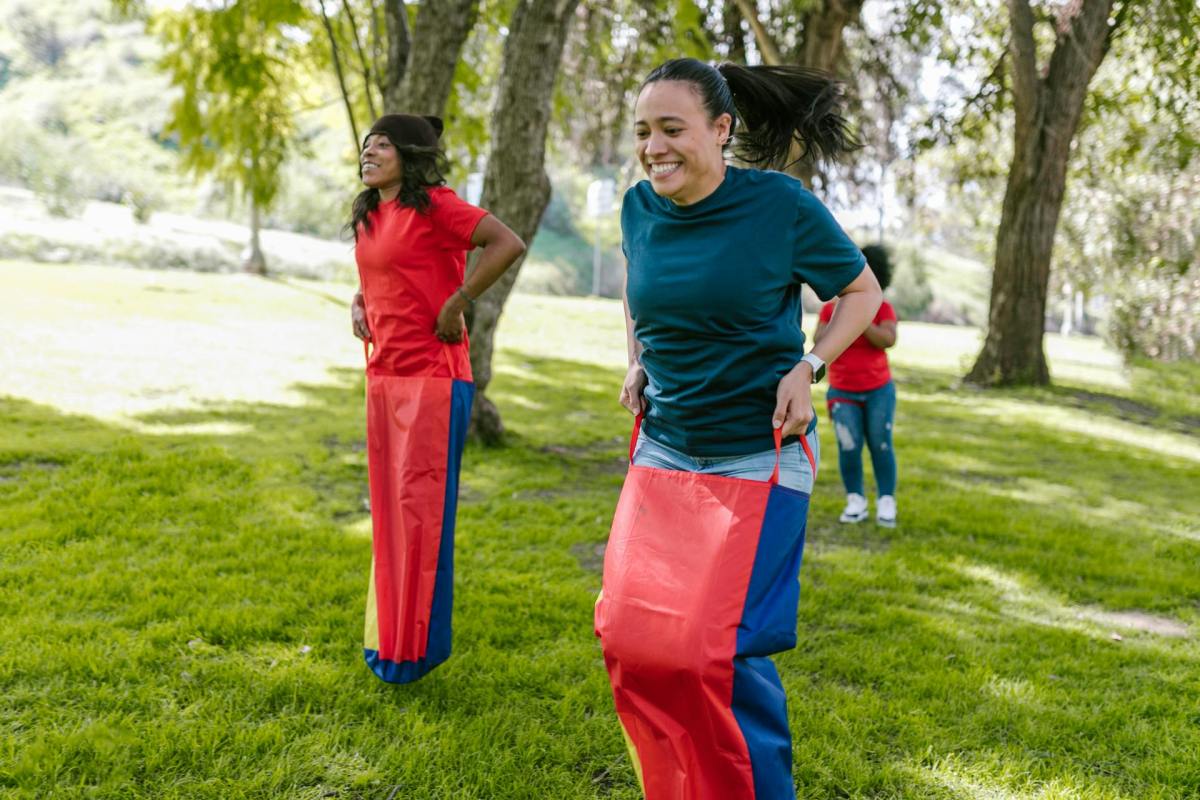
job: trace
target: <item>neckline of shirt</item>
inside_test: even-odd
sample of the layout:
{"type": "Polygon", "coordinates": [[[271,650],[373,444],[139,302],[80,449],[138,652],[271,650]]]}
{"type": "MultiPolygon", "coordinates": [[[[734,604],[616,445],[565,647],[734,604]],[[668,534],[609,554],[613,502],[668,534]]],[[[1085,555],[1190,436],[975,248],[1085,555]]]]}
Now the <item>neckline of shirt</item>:
{"type": "Polygon", "coordinates": [[[693,216],[708,210],[719,202],[731,189],[735,180],[735,174],[743,171],[732,165],[726,165],[725,174],[721,182],[713,192],[694,203],[683,205],[677,204],[668,198],[654,193],[651,186],[650,190],[659,201],[664,211],[681,216],[693,216]]]}

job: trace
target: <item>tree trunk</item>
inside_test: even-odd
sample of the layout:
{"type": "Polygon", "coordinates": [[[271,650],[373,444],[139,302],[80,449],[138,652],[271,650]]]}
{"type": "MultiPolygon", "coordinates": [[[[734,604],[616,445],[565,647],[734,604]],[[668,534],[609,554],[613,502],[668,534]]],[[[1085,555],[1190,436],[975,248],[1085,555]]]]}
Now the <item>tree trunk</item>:
{"type": "Polygon", "coordinates": [[[385,114],[393,110],[391,98],[398,93],[408,66],[411,50],[411,38],[409,34],[406,9],[403,0],[385,0],[383,16],[387,43],[385,68],[377,72],[385,114]]]}
{"type": "Polygon", "coordinates": [[[745,64],[747,60],[746,55],[746,39],[741,24],[744,18],[744,14],[739,7],[737,3],[727,0],[722,11],[722,24],[724,37],[729,48],[728,58],[732,63],[745,64]]]}
{"type": "Polygon", "coordinates": [[[842,54],[845,28],[860,17],[864,0],[826,0],[819,7],[806,15],[803,41],[800,47],[800,64],[832,73],[839,62],[842,54]]]}
{"type": "Polygon", "coordinates": [[[421,3],[414,26],[406,63],[402,68],[393,63],[390,67],[384,104],[384,113],[404,113],[441,115],[452,90],[454,73],[464,44],[477,19],[479,0],[429,0],[421,3]],[[401,76],[394,74],[398,68],[401,76]]]}
{"type": "Polygon", "coordinates": [[[1050,381],[1043,345],[1043,339],[1052,250],[1063,199],[1071,144],[1079,123],[1090,80],[1103,59],[1111,31],[1108,21],[1114,0],[1082,0],[1064,7],[1059,23],[1059,35],[1044,78],[1037,67],[1033,15],[1027,0],[1009,0],[1012,32],[1010,47],[1015,124],[1015,144],[996,242],[987,334],[981,352],[965,380],[978,385],[1045,385],[1050,381]]]}
{"type": "MultiPolygon", "coordinates": [[[[569,23],[579,0],[520,0],[510,24],[492,120],[490,152],[481,204],[530,245],[550,197],[550,182],[544,167],[545,144],[551,112],[551,102],[569,23]]],[[[470,323],[471,361],[476,387],[471,433],[487,443],[498,443],[504,431],[498,410],[484,394],[491,380],[495,329],[524,259],[520,259],[477,301],[470,323]]]]}
{"type": "Polygon", "coordinates": [[[258,203],[251,196],[250,203],[250,239],[243,255],[243,269],[247,272],[259,275],[267,274],[265,257],[262,251],[260,241],[261,215],[258,203]]]}

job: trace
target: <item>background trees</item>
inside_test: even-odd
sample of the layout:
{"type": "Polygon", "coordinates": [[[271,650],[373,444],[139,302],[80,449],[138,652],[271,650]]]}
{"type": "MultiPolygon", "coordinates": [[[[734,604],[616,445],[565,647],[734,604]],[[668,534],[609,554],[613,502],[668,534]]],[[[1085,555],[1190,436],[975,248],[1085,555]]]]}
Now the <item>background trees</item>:
{"type": "Polygon", "coordinates": [[[486,396],[495,327],[515,282],[546,291],[586,291],[592,287],[592,244],[597,242],[612,276],[621,268],[615,219],[590,219],[582,211],[588,181],[609,177],[621,190],[640,178],[629,141],[629,113],[640,81],[652,66],[676,54],[756,63],[781,60],[829,69],[843,80],[864,148],[841,166],[797,165],[793,170],[834,206],[859,240],[886,239],[901,256],[894,294],[910,313],[932,320],[986,325],[986,338],[969,378],[983,384],[1047,381],[1041,336],[1044,329],[1102,333],[1132,356],[1195,358],[1197,343],[1196,111],[1200,15],[1193,1],[1013,0],[1002,6],[980,0],[444,0],[207,0],[178,7],[151,5],[103,0],[2,0],[9,24],[0,34],[0,99],[15,133],[0,144],[0,180],[35,189],[56,214],[78,213],[76,196],[125,202],[143,220],[159,209],[248,220],[248,264],[262,269],[259,225],[335,237],[354,190],[356,147],[374,116],[404,109],[445,116],[454,187],[482,189],[482,203],[532,241],[527,265],[482,298],[471,322],[480,395],[476,431],[493,440],[503,428],[486,396]],[[174,170],[204,178],[200,192],[174,170]]]}

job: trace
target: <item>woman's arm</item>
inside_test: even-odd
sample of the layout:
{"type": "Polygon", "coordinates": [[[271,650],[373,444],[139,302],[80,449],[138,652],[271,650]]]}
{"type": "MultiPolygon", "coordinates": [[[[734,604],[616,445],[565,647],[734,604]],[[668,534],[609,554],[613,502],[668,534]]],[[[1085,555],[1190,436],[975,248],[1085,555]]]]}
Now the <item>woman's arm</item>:
{"type": "Polygon", "coordinates": [[[827,327],[827,323],[819,320],[813,335],[813,343],[814,345],[821,340],[827,327]]]}
{"type": "MultiPolygon", "coordinates": [[[[869,324],[863,334],[874,347],[881,349],[887,349],[895,345],[897,338],[897,324],[895,320],[885,320],[877,324],[869,324]]],[[[813,344],[815,345],[820,342],[827,327],[827,323],[819,320],[813,336],[813,344]]]]}
{"type": "Polygon", "coordinates": [[[443,341],[455,343],[461,341],[465,324],[462,316],[468,306],[499,279],[526,250],[524,242],[510,229],[495,217],[489,214],[479,221],[471,237],[472,243],[482,249],[474,268],[461,287],[448,298],[439,313],[436,326],[437,336],[443,341]]]}
{"type": "MultiPolygon", "coordinates": [[[[834,360],[869,327],[882,302],[882,292],[873,272],[864,266],[863,271],[838,295],[839,299],[834,309],[833,314],[819,342],[815,343],[811,351],[827,363],[834,360]]],[[[800,366],[808,370],[811,378],[811,367],[803,362],[800,366]]]]}
{"type": "MultiPolygon", "coordinates": [[[[882,292],[872,271],[865,266],[858,276],[841,291],[832,317],[811,351],[826,363],[832,362],[870,325],[882,301],[882,292]]],[[[773,417],[773,427],[781,428],[784,436],[803,433],[812,419],[811,388],[813,377],[812,366],[807,362],[801,361],[780,381],[777,391],[777,404],[773,417]]]]}
{"type": "Polygon", "coordinates": [[[629,309],[626,286],[627,278],[622,288],[622,295],[627,338],[628,371],[619,398],[620,404],[635,415],[643,412],[643,402],[642,393],[648,381],[640,361],[642,346],[635,336],[633,322],[629,309]]]}
{"type": "Polygon", "coordinates": [[[371,335],[366,317],[364,297],[360,286],[353,297],[351,307],[352,331],[356,337],[366,342],[371,340],[371,335]]]}
{"type": "Polygon", "coordinates": [[[897,338],[897,324],[895,320],[886,320],[876,324],[872,324],[867,327],[863,334],[874,347],[881,349],[887,349],[895,345],[897,338]]]}

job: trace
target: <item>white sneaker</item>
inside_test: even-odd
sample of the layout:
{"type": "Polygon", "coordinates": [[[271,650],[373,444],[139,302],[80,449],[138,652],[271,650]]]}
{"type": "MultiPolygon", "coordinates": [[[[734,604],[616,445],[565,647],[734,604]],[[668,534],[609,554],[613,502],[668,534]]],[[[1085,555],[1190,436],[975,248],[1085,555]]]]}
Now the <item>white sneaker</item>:
{"type": "Polygon", "coordinates": [[[865,520],[868,516],[868,508],[866,498],[862,495],[850,492],[847,496],[847,501],[846,506],[839,519],[841,523],[857,523],[865,520]]]}
{"type": "Polygon", "coordinates": [[[897,508],[894,496],[888,495],[879,497],[877,503],[877,513],[876,520],[878,525],[891,528],[896,526],[897,508]]]}

